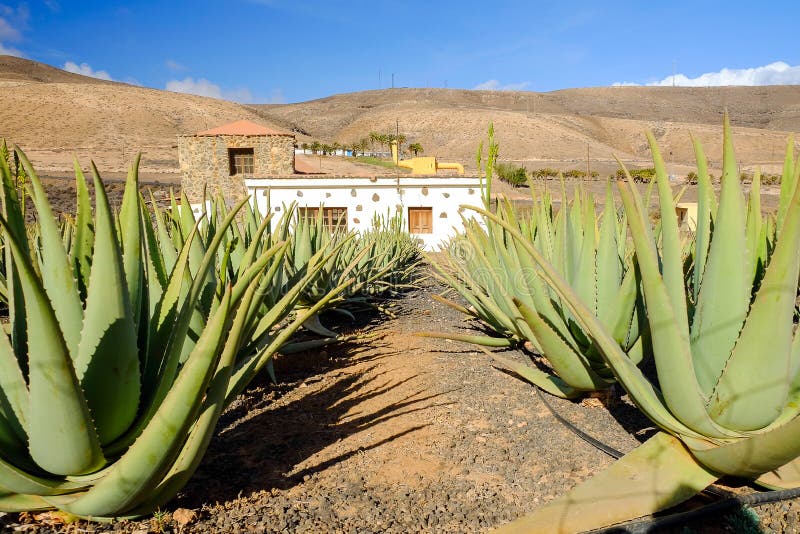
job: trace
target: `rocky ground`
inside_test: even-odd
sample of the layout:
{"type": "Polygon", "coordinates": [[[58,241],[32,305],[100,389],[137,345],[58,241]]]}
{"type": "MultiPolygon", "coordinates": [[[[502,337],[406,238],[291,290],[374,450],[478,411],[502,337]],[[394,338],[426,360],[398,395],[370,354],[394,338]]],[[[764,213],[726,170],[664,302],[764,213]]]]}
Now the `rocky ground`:
{"type": "MultiPolygon", "coordinates": [[[[120,532],[143,534],[147,532],[315,532],[379,533],[388,532],[482,532],[503,524],[560,495],[614,461],[557,422],[530,385],[496,367],[487,356],[459,343],[413,336],[418,331],[459,331],[469,327],[460,315],[430,297],[443,288],[429,282],[395,303],[392,318],[367,317],[355,328],[375,337],[332,347],[325,351],[282,357],[275,363],[279,384],[258,378],[222,417],[217,434],[196,474],[174,502],[148,519],[109,525],[78,523],[65,525],[52,515],[6,515],[0,520],[5,531],[120,532]]],[[[572,402],[549,398],[549,402],[569,421],[613,447],[627,452],[652,433],[653,429],[625,399],[613,399],[608,410],[596,401],[572,402]]],[[[800,501],[790,501],[750,511],[705,518],[674,532],[798,532],[800,501]]],[[[508,356],[523,357],[520,352],[509,351],[508,356]]],[[[750,491],[745,485],[733,490],[750,491]]]]}

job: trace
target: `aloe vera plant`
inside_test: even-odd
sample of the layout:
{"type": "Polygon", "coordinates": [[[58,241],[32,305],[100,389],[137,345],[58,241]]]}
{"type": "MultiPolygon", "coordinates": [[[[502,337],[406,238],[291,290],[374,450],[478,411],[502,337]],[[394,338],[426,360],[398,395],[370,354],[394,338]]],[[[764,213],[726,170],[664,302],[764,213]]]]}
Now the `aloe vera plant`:
{"type": "Polygon", "coordinates": [[[120,213],[113,214],[97,171],[92,169],[96,203],[93,215],[85,178],[76,164],[78,207],[73,221],[60,228],[40,181],[23,152],[16,150],[30,180],[30,194],[37,212],[35,237],[28,239],[17,190],[13,186],[8,166],[0,160],[2,211],[0,224],[6,260],[9,303],[9,332],[0,334],[0,509],[8,511],[57,508],[79,516],[98,518],[145,514],[172,498],[196,469],[222,410],[302,324],[302,318],[288,319],[302,291],[318,272],[313,267],[291,282],[274,302],[265,300],[280,268],[287,243],[280,241],[262,249],[244,248],[246,259],[233,274],[217,261],[236,247],[222,247],[242,204],[202,229],[194,222],[186,235],[163,232],[157,214],[152,217],[138,191],[137,162],[130,169],[120,213]]]}
{"type": "MultiPolygon", "coordinates": [[[[661,218],[660,249],[639,193],[630,179],[619,184],[636,252],[652,340],[658,383],[651,383],[618,347],[609,329],[598,320],[581,297],[535,249],[530,249],[546,280],[570,308],[634,402],[662,431],[601,473],[559,498],[501,531],[570,532],[600,527],[651,513],[685,500],[725,474],[748,478],[768,488],[792,488],[800,486],[800,341],[794,311],[800,272],[800,192],[797,168],[788,152],[774,247],[768,255],[761,239],[764,220],[756,210],[758,191],[746,203],[735,161],[729,123],[725,117],[722,188],[717,208],[713,209],[710,186],[700,184],[701,205],[691,273],[684,273],[675,207],[664,166],[653,136],[648,136],[655,163],[661,218]]],[[[525,238],[503,220],[487,213],[522,243],[525,238]]],[[[705,161],[698,144],[699,175],[705,174],[705,161]]]]}
{"type": "Polygon", "coordinates": [[[586,391],[605,389],[615,382],[613,374],[580,324],[558,295],[544,283],[529,249],[533,248],[559,272],[587,303],[604,325],[613,332],[614,339],[634,364],[638,364],[646,353],[640,327],[641,317],[637,309],[638,277],[627,248],[624,219],[616,210],[609,185],[603,210],[598,217],[596,202],[581,188],[577,188],[573,198],[569,203],[562,183],[562,198],[565,205],[556,210],[548,192],[539,197],[532,193],[532,208],[528,216],[520,215],[511,203],[500,201],[495,216],[503,225],[486,216],[480,221],[464,218],[465,233],[451,242],[451,252],[442,263],[431,261],[439,278],[457,292],[469,305],[464,307],[446,299],[439,299],[455,308],[480,320],[499,336],[477,336],[448,333],[426,334],[495,347],[516,345],[527,342],[533,351],[544,356],[551,372],[494,355],[499,360],[527,380],[558,396],[575,397],[586,391]],[[514,229],[523,241],[515,240],[504,225],[514,229]]]}

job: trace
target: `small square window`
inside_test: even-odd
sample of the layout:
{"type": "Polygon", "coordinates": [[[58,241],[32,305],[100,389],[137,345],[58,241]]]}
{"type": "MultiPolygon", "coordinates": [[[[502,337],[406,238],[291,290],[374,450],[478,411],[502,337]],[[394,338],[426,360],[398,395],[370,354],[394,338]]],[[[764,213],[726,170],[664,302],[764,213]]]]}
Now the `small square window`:
{"type": "Polygon", "coordinates": [[[432,212],[432,208],[428,207],[419,207],[413,208],[409,207],[408,210],[409,233],[414,234],[432,234],[432,223],[433,219],[432,212]]]}
{"type": "Polygon", "coordinates": [[[254,148],[232,148],[228,150],[229,157],[230,171],[230,176],[239,175],[252,175],[254,172],[254,148]]]}
{"type": "MultiPolygon", "coordinates": [[[[330,208],[326,207],[322,209],[322,224],[328,231],[332,233],[336,231],[347,231],[348,227],[347,214],[347,208],[341,207],[334,207],[330,208]]],[[[299,218],[308,222],[316,222],[320,214],[320,208],[308,207],[302,207],[297,210],[299,218]]]]}

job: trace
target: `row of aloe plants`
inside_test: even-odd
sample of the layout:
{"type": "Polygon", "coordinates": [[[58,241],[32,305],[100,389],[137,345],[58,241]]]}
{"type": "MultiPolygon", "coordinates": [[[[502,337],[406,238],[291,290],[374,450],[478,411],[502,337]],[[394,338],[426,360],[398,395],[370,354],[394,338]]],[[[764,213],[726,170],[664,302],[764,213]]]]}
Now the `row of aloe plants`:
{"type": "Polygon", "coordinates": [[[229,209],[221,199],[208,202],[209,213],[197,219],[174,199],[169,210],[147,203],[138,190],[138,159],[129,172],[120,211],[112,210],[96,168],[91,169],[96,201],[92,209],[87,181],[76,163],[77,208],[74,217],[60,221],[53,212],[40,179],[22,151],[15,150],[30,181],[26,191],[18,190],[5,160],[0,161],[2,213],[0,220],[4,274],[2,283],[9,316],[0,339],[0,510],[14,511],[56,508],[78,516],[99,519],[145,515],[173,498],[197,468],[223,410],[261,369],[270,369],[273,356],[289,344],[294,334],[321,311],[353,301],[363,302],[365,294],[399,291],[407,285],[419,251],[387,225],[364,237],[351,234],[329,237],[314,250],[306,250],[286,215],[280,222],[262,216],[245,200],[229,209]],[[35,223],[27,225],[22,206],[30,200],[35,208],[35,223]]]}
{"type": "Polygon", "coordinates": [[[520,375],[553,394],[568,398],[618,382],[639,408],[661,431],[606,470],[561,497],[501,530],[512,532],[572,532],[596,528],[639,517],[684,501],[725,475],[747,478],[769,489],[800,487],[800,340],[796,307],[800,266],[800,160],[795,161],[791,139],[787,148],[777,215],[762,215],[758,175],[746,197],[742,188],[733,149],[729,121],[724,118],[723,171],[719,200],[712,188],[702,147],[695,141],[698,171],[698,212],[695,231],[688,235],[679,228],[675,197],[653,136],[648,136],[654,160],[658,207],[655,225],[649,211],[649,192],[643,197],[630,175],[617,183],[624,210],[616,210],[610,190],[600,217],[581,191],[557,212],[546,195],[526,218],[505,204],[495,211],[475,207],[482,219],[469,225],[450,257],[437,267],[438,275],[465,299],[468,305],[450,304],[481,321],[493,337],[436,334],[487,345],[504,346],[526,342],[539,356],[533,367],[508,361],[520,375]],[[652,381],[640,370],[639,362],[652,358],[656,375],[652,381]]]}

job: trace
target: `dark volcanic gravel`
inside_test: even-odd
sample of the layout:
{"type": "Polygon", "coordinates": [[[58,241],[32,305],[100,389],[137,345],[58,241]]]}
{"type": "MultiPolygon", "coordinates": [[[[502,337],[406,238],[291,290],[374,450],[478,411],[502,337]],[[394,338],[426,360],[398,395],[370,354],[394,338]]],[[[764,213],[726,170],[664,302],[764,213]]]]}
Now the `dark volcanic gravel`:
{"type": "MultiPolygon", "coordinates": [[[[485,531],[505,523],[554,498],[611,463],[612,459],[576,437],[553,418],[529,384],[497,369],[487,356],[459,343],[412,336],[413,332],[466,330],[470,325],[457,313],[430,298],[443,288],[431,284],[400,299],[393,311],[398,317],[367,324],[362,331],[377,334],[377,338],[332,347],[325,351],[280,358],[276,363],[279,385],[258,378],[223,416],[215,438],[196,475],[168,509],[152,518],[113,525],[79,524],[60,528],[79,531],[170,532],[344,532],[348,533],[457,532],[485,531]],[[172,519],[189,509],[197,516],[182,529],[172,519]]],[[[649,423],[625,399],[612,399],[608,409],[595,402],[569,402],[549,397],[549,401],[566,419],[617,449],[627,452],[652,433],[649,423]]],[[[797,532],[800,506],[796,500],[757,509],[763,521],[746,512],[704,519],[676,532],[797,532]]],[[[11,514],[2,518],[7,528],[47,529],[42,518],[31,520],[11,514]]],[[[521,352],[509,351],[505,354],[522,358],[521,352]]]]}

